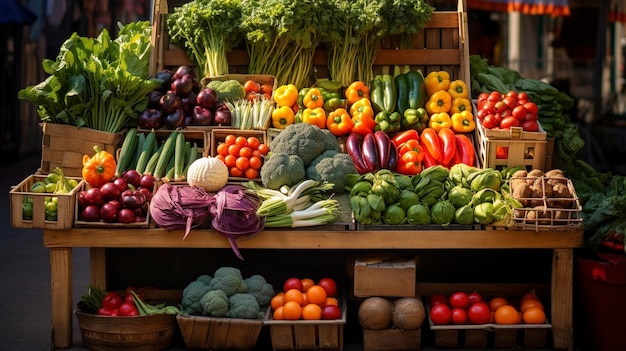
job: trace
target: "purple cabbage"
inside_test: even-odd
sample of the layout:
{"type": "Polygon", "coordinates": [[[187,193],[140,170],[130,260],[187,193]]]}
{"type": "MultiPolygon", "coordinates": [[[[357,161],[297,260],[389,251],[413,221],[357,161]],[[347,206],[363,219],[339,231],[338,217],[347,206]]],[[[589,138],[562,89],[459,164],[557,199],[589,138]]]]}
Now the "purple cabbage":
{"type": "Polygon", "coordinates": [[[185,229],[185,233],[183,239],[187,237],[192,227],[210,223],[211,219],[211,215],[209,207],[214,195],[208,193],[202,188],[185,185],[174,185],[166,183],[158,187],[150,202],[150,214],[155,223],[160,227],[168,230],[179,229],[185,229]]]}
{"type": "Polygon", "coordinates": [[[236,239],[241,237],[246,238],[250,238],[260,233],[264,226],[264,217],[257,216],[256,212],[262,201],[257,196],[246,191],[247,190],[243,185],[230,184],[219,190],[212,198],[210,202],[209,210],[212,216],[211,225],[213,230],[228,238],[231,247],[237,256],[242,260],[244,260],[236,244],[236,239]]]}

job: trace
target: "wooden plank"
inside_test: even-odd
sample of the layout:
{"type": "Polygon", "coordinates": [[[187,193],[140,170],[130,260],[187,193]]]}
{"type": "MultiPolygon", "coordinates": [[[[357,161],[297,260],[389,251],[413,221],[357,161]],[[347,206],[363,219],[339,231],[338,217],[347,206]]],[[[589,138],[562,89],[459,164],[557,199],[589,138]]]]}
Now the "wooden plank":
{"type": "Polygon", "coordinates": [[[91,283],[95,285],[104,290],[107,290],[106,258],[106,248],[90,248],[90,265],[91,283]]]}
{"type": "Polygon", "coordinates": [[[67,348],[72,345],[72,307],[72,248],[52,248],[50,251],[50,267],[51,289],[51,306],[53,349],[58,348],[62,349],[67,348]]]}
{"type": "Polygon", "coordinates": [[[551,317],[553,328],[553,341],[555,349],[572,351],[573,349],[573,283],[573,250],[561,249],[557,249],[553,252],[552,275],[552,294],[551,317]]]}

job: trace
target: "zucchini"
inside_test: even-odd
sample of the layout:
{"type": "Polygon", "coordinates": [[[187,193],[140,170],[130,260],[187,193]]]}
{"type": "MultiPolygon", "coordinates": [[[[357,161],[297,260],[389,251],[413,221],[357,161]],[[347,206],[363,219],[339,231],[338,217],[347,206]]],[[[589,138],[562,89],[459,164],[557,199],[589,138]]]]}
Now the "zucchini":
{"type": "Polygon", "coordinates": [[[139,149],[139,154],[138,159],[136,163],[135,169],[142,175],[146,169],[147,164],[151,157],[157,149],[158,147],[156,143],[156,134],[153,130],[147,134],[140,150],[139,149]]]}
{"type": "Polygon", "coordinates": [[[115,174],[116,177],[121,177],[122,175],[128,168],[134,158],[134,155],[136,151],[138,139],[137,132],[136,128],[131,128],[127,133],[122,145],[120,154],[119,158],[117,162],[115,174]]]}
{"type": "Polygon", "coordinates": [[[187,152],[186,159],[186,164],[183,173],[186,179],[187,172],[189,168],[189,167],[195,160],[199,158],[198,148],[197,143],[194,143],[193,147],[190,146],[186,151],[187,152]]]}
{"type": "Polygon", "coordinates": [[[153,174],[154,177],[158,179],[162,177],[166,174],[168,165],[174,153],[176,139],[179,132],[175,130],[170,133],[170,134],[163,144],[163,148],[153,174]]]}
{"type": "Polygon", "coordinates": [[[158,161],[160,157],[160,151],[156,151],[156,152],[152,154],[147,164],[143,173],[144,174],[149,175],[153,175],[158,161]]]}
{"type": "Polygon", "coordinates": [[[134,169],[136,170],[137,163],[143,149],[144,143],[145,143],[146,135],[143,133],[138,133],[138,138],[137,145],[135,150],[133,159],[131,165],[129,165],[129,169],[134,169]]]}
{"type": "Polygon", "coordinates": [[[175,147],[174,160],[174,181],[180,181],[184,180],[185,176],[183,172],[185,165],[186,153],[185,142],[185,138],[183,134],[179,133],[176,139],[175,147]]]}

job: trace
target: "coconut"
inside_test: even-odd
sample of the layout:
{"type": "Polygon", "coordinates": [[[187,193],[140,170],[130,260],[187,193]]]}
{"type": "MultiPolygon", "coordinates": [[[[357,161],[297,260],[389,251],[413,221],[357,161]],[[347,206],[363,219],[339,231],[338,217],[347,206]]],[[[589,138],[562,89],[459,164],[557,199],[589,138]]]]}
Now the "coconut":
{"type": "Polygon", "coordinates": [[[420,328],[426,316],[426,312],[423,304],[420,299],[412,297],[405,297],[397,300],[393,303],[392,310],[392,317],[395,328],[401,330],[415,330],[420,328]]]}
{"type": "Polygon", "coordinates": [[[368,297],[359,305],[358,316],[359,322],[362,327],[367,330],[380,330],[389,328],[391,326],[392,318],[392,302],[382,297],[368,297]]]}

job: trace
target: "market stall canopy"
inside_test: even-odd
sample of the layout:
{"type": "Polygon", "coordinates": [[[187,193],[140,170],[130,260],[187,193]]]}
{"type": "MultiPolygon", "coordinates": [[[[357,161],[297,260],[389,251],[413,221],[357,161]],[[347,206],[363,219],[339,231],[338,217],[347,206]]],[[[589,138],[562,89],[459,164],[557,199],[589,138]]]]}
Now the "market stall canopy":
{"type": "Polygon", "coordinates": [[[468,9],[472,9],[490,11],[517,12],[530,15],[549,15],[553,17],[566,16],[570,14],[569,0],[467,0],[467,5],[468,9]]]}
{"type": "Polygon", "coordinates": [[[0,4],[0,24],[32,24],[36,19],[35,14],[23,5],[17,1],[2,1],[0,4]]]}

